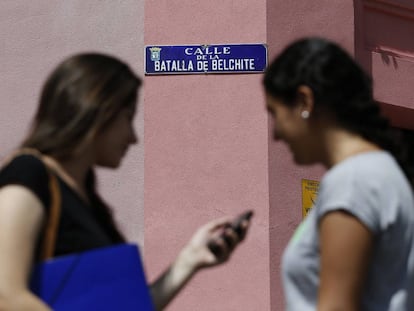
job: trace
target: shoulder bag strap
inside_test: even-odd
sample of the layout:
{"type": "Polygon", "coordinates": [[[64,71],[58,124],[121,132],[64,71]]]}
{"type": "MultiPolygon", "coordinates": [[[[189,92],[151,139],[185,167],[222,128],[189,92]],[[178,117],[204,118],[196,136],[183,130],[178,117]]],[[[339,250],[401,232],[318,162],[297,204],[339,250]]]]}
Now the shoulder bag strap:
{"type": "Polygon", "coordinates": [[[60,190],[57,178],[55,174],[48,169],[49,177],[50,204],[49,213],[45,227],[43,241],[40,256],[40,260],[45,260],[53,257],[54,252],[55,248],[61,209],[61,197],[60,190]]]}
{"type": "Polygon", "coordinates": [[[51,169],[43,159],[43,156],[38,150],[30,148],[22,148],[13,153],[5,162],[2,166],[4,166],[11,161],[16,157],[20,155],[29,154],[34,156],[40,160],[45,166],[47,170],[49,178],[49,184],[48,184],[50,196],[50,203],[49,214],[46,220],[46,223],[43,231],[44,235],[42,240],[40,254],[40,259],[44,260],[52,258],[54,253],[59,222],[60,218],[61,208],[61,195],[58,180],[56,176],[51,169]]]}

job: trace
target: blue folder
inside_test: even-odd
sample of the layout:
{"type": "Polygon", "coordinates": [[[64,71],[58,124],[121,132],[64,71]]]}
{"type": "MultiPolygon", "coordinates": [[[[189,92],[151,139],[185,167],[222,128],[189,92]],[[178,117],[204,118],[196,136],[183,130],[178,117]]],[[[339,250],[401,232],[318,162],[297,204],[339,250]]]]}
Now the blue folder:
{"type": "Polygon", "coordinates": [[[58,257],[44,262],[36,266],[32,274],[30,287],[33,292],[56,311],[77,310],[77,311],[90,310],[111,311],[115,310],[154,311],[138,247],[132,244],[120,244],[115,246],[97,249],[77,254],[58,257]]]}

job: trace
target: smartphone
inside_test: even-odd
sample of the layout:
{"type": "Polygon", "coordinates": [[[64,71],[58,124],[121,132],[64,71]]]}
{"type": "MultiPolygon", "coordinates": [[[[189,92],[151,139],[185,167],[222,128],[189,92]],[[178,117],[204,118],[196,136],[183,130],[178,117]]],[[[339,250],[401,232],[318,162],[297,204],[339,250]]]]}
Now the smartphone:
{"type": "Polygon", "coordinates": [[[250,220],[253,215],[253,211],[251,210],[245,212],[238,217],[232,222],[231,226],[236,233],[240,236],[241,236],[242,232],[242,228],[241,226],[244,220],[250,220]]]}
{"type": "MultiPolygon", "coordinates": [[[[238,237],[245,238],[241,236],[243,233],[242,228],[241,226],[244,220],[250,220],[250,219],[253,215],[253,211],[249,210],[238,216],[230,225],[230,227],[240,236],[238,237]]],[[[213,240],[208,242],[208,246],[210,250],[215,256],[219,257],[221,254],[221,248],[216,244],[215,240],[213,240]]],[[[226,243],[231,243],[226,237],[223,233],[221,236],[226,243]]]]}

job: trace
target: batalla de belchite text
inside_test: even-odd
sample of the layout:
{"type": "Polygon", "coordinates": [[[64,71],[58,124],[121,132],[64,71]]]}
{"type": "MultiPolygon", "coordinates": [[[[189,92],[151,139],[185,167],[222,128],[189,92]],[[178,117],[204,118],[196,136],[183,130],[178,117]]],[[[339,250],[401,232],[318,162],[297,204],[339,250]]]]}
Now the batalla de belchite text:
{"type": "Polygon", "coordinates": [[[154,70],[157,72],[161,72],[165,71],[170,72],[179,72],[202,71],[244,71],[255,70],[254,58],[228,58],[231,53],[230,47],[200,48],[202,47],[194,48],[190,47],[185,49],[184,52],[189,57],[193,56],[196,60],[192,59],[186,60],[164,60],[154,61],[154,70]],[[226,58],[220,58],[225,56],[226,58]]]}

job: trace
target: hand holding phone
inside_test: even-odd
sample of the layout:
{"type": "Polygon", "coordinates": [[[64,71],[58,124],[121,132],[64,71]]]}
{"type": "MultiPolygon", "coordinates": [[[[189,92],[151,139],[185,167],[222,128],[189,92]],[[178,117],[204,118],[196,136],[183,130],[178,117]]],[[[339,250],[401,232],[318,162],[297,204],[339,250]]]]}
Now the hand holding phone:
{"type": "Polygon", "coordinates": [[[244,238],[243,231],[242,224],[245,220],[249,221],[253,215],[253,211],[251,210],[248,211],[242,214],[238,217],[235,220],[231,225],[232,229],[237,233],[239,237],[244,238]]]}
{"type": "Polygon", "coordinates": [[[231,229],[235,232],[239,240],[240,241],[244,239],[246,232],[242,225],[244,221],[249,221],[253,215],[253,211],[249,210],[238,216],[229,226],[224,228],[223,232],[215,239],[208,242],[208,247],[213,254],[217,257],[221,257],[223,249],[221,245],[220,247],[219,240],[222,239],[226,243],[228,247],[235,247],[233,240],[229,238],[226,234],[226,230],[231,229]]]}

